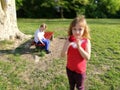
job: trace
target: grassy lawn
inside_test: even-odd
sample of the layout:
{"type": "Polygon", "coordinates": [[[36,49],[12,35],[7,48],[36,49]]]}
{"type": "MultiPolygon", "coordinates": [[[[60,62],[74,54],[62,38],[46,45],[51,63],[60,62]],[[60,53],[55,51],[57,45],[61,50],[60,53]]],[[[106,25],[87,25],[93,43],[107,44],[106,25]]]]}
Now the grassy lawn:
{"type": "MultiPolygon", "coordinates": [[[[120,19],[87,19],[89,27],[90,27],[91,31],[91,35],[92,39],[91,38],[92,47],[92,51],[91,58],[88,62],[87,73],[86,86],[86,90],[120,90],[120,39],[120,19]]],[[[21,58],[20,55],[8,54],[2,54],[0,51],[0,90],[68,90],[68,87],[69,88],[65,70],[65,66],[66,62],[65,58],[60,58],[53,60],[49,63],[48,64],[48,68],[45,70],[40,69],[40,66],[38,65],[39,68],[32,61],[21,58]],[[3,55],[6,60],[1,59],[3,55]],[[36,66],[37,67],[34,67],[32,66],[36,66]],[[30,71],[28,72],[25,71],[30,71]]],[[[30,34],[33,35],[35,30],[38,28],[41,23],[45,23],[49,26],[48,27],[47,31],[52,31],[55,33],[55,37],[66,37],[68,27],[71,21],[71,19],[18,19],[18,26],[21,31],[26,34],[30,34]]],[[[5,41],[1,41],[3,42],[0,42],[0,50],[1,50],[6,46],[12,44],[12,42],[5,41]]]]}

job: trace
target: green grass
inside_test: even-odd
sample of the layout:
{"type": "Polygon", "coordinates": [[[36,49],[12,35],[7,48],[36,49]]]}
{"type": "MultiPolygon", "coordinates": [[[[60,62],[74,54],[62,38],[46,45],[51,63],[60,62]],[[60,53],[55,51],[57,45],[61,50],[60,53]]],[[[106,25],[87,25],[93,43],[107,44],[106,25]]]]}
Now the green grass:
{"type": "Polygon", "coordinates": [[[31,19],[18,19],[18,23],[19,21],[18,25],[19,29],[25,33],[26,34],[32,34],[33,35],[36,29],[38,29],[40,24],[45,23],[46,23],[48,28],[47,27],[47,31],[54,31],[55,35],[55,38],[57,36],[61,37],[66,35],[67,32],[66,32],[68,29],[69,24],[68,23],[72,20],[64,19],[33,19],[35,20],[31,19]]]}
{"type": "MultiPolygon", "coordinates": [[[[120,36],[120,19],[87,19],[89,27],[90,27],[91,31],[91,35],[92,39],[91,38],[92,47],[92,51],[91,58],[88,62],[87,71],[86,86],[86,90],[119,90],[120,88],[120,36]]],[[[65,58],[61,58],[55,59],[50,62],[45,61],[45,62],[47,65],[45,69],[41,69],[41,65],[34,63],[31,59],[27,60],[22,58],[21,57],[20,50],[25,48],[21,47],[17,50],[17,54],[5,53],[0,52],[0,90],[68,90],[69,87],[67,78],[65,70],[65,66],[66,62],[65,58]],[[6,60],[1,59],[3,55],[6,60]]],[[[35,30],[36,30],[41,23],[45,23],[49,26],[48,27],[47,31],[53,31],[55,35],[55,37],[66,37],[67,33],[67,30],[71,21],[71,19],[18,19],[18,26],[21,31],[26,34],[30,34],[33,35],[35,30]]],[[[13,43],[11,42],[5,41],[1,41],[3,42],[0,42],[1,48],[0,46],[0,51],[4,49],[2,48],[8,45],[13,43]]]]}
{"type": "Polygon", "coordinates": [[[91,21],[88,21],[91,28],[91,32],[92,40],[91,39],[92,45],[92,55],[91,59],[88,63],[88,69],[89,67],[87,74],[88,72],[88,80],[87,80],[91,85],[89,87],[90,90],[98,90],[102,89],[107,90],[119,90],[120,86],[120,71],[119,73],[120,67],[119,68],[120,60],[120,56],[119,58],[120,52],[120,39],[119,41],[120,35],[119,37],[120,29],[120,21],[115,19],[101,19],[98,21],[93,19],[94,23],[91,23],[91,21]],[[91,79],[92,81],[92,82],[90,81],[91,79]]]}

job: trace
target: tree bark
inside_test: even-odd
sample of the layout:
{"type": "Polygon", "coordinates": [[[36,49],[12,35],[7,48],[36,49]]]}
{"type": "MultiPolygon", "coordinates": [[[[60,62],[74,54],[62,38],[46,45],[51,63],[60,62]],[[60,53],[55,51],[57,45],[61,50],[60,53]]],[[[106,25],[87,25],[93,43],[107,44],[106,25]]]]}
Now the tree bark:
{"type": "Polygon", "coordinates": [[[19,31],[18,27],[17,26],[16,10],[15,4],[15,0],[0,0],[0,40],[9,40],[13,39],[11,40],[17,39],[21,39],[25,37],[26,35],[19,31]]]}

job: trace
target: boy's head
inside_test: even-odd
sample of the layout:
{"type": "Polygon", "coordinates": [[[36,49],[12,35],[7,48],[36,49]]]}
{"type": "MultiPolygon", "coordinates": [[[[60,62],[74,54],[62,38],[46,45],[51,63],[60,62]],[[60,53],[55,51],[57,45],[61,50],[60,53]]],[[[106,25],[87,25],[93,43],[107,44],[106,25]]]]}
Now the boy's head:
{"type": "Polygon", "coordinates": [[[47,25],[44,23],[40,25],[40,30],[43,31],[47,28],[47,25]]]}

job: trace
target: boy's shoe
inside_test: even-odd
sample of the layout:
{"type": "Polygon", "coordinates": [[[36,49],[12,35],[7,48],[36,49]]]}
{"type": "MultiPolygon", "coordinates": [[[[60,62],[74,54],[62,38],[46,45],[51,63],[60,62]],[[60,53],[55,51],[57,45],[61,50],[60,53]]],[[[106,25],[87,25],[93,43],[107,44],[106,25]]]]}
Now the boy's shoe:
{"type": "Polygon", "coordinates": [[[52,52],[48,50],[47,51],[46,49],[46,54],[48,54],[52,52]]]}

